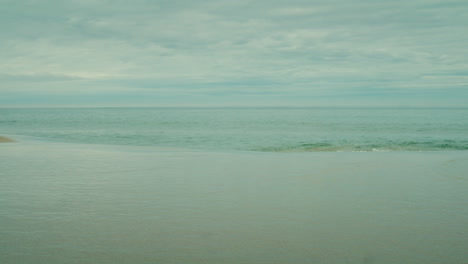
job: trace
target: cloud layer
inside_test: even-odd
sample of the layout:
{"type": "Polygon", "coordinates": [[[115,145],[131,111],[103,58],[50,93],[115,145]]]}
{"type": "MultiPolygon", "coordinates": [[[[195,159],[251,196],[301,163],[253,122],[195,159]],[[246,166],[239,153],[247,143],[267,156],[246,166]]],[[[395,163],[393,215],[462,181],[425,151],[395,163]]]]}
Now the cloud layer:
{"type": "Polygon", "coordinates": [[[28,0],[20,1],[0,0],[0,29],[0,105],[267,105],[311,106],[322,105],[423,106],[468,106],[468,33],[468,4],[462,0],[452,1],[417,0],[409,1],[342,0],[316,1],[263,1],[218,1],[206,0],[164,1],[56,0],[46,1],[28,0]]]}

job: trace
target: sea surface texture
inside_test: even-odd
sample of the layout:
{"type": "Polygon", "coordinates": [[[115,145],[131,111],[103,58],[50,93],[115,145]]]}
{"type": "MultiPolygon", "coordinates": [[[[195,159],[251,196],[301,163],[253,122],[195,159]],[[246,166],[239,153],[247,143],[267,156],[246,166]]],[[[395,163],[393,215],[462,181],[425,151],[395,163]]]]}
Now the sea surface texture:
{"type": "Polygon", "coordinates": [[[423,109],[344,108],[81,108],[43,109],[0,109],[0,134],[23,135],[63,142],[172,147],[209,150],[240,150],[273,152],[346,151],[399,151],[468,150],[468,109],[423,109]]]}
{"type": "Polygon", "coordinates": [[[468,264],[468,192],[467,109],[421,109],[217,108],[160,108],[4,109],[0,110],[0,134],[15,141],[0,143],[0,264],[154,264],[283,264],[288,263],[333,264],[468,264]]]}

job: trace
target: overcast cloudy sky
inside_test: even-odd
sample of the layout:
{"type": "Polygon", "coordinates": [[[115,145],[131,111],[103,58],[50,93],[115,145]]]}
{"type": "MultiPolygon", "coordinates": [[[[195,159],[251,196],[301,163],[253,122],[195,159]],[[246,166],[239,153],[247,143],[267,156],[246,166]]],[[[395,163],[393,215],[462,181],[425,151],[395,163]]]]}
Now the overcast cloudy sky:
{"type": "Polygon", "coordinates": [[[358,106],[468,106],[468,2],[464,0],[282,0],[131,0],[0,0],[0,106],[118,106],[217,105],[358,106]]]}

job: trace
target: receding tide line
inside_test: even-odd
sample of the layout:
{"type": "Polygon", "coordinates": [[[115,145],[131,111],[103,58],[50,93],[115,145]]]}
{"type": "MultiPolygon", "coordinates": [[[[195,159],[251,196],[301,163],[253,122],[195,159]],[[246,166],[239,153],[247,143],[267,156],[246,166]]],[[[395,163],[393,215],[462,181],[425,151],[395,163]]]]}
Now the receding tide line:
{"type": "Polygon", "coordinates": [[[15,142],[15,141],[11,139],[6,137],[0,136],[0,143],[2,143],[15,142]]]}

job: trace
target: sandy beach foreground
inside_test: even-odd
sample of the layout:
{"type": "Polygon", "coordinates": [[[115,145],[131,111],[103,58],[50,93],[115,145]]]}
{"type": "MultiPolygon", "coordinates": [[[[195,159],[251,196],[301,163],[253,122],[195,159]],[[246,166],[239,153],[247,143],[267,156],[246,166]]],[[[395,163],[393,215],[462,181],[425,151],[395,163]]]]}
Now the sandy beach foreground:
{"type": "Polygon", "coordinates": [[[4,143],[15,142],[15,141],[9,138],[2,136],[0,136],[0,143],[4,143]]]}
{"type": "Polygon", "coordinates": [[[311,263],[393,264],[398,263],[427,264],[450,264],[467,263],[468,234],[466,230],[468,223],[468,176],[468,151],[439,152],[323,153],[206,152],[202,151],[168,150],[149,147],[137,147],[42,143],[29,144],[23,140],[21,144],[3,144],[0,149],[0,264],[122,263],[211,264],[258,264],[311,263]]]}

